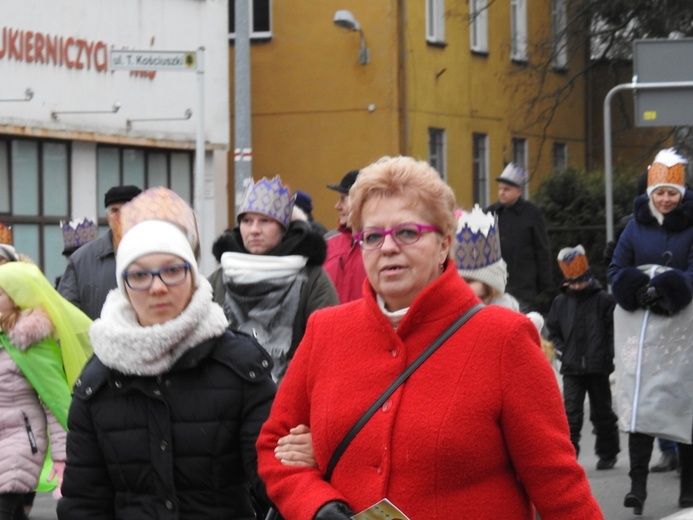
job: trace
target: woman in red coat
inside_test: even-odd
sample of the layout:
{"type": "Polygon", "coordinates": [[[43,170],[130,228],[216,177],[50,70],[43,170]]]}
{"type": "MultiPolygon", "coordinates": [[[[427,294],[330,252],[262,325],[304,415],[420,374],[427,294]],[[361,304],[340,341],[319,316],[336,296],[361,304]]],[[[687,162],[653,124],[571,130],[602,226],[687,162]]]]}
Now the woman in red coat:
{"type": "Polygon", "coordinates": [[[428,164],[405,157],[384,158],[364,169],[350,192],[352,203],[350,221],[362,245],[364,262],[368,276],[364,299],[315,312],[309,320],[307,330],[277,395],[271,413],[258,438],[259,469],[269,495],[287,520],[344,520],[386,498],[412,520],[455,518],[533,520],[535,507],[543,520],[603,518],[582,468],[577,464],[556,379],[541,350],[537,330],[525,316],[493,305],[483,309],[441,346],[392,396],[353,439],[339,461],[329,483],[323,477],[327,463],[343,436],[392,381],[446,328],[479,300],[459,275],[448,257],[455,226],[453,192],[428,164]],[[299,424],[311,428],[316,467],[284,465],[275,452],[278,440],[299,424]]]}

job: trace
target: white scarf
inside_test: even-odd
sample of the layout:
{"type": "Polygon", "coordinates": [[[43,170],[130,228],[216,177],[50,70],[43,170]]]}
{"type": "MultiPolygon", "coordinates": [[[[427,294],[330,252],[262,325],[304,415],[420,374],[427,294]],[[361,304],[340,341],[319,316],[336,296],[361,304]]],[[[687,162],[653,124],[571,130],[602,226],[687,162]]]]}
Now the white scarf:
{"type": "Polygon", "coordinates": [[[260,255],[232,252],[224,252],[221,257],[221,265],[225,276],[238,284],[249,284],[270,279],[281,278],[296,274],[307,265],[308,258],[300,255],[274,256],[260,255]]]}
{"type": "Polygon", "coordinates": [[[104,365],[127,375],[148,376],[159,375],[168,371],[183,354],[205,341],[221,335],[227,328],[228,322],[221,307],[212,301],[212,287],[205,278],[201,278],[198,287],[186,308],[176,317],[163,323],[150,326],[141,326],[131,304],[118,288],[109,292],[100,318],[93,322],[89,332],[94,352],[104,365]]]}

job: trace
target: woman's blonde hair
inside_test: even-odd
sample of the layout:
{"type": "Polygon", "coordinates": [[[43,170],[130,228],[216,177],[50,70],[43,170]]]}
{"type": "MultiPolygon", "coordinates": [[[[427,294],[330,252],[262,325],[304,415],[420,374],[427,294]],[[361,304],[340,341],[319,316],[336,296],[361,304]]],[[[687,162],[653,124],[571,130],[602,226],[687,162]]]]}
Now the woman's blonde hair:
{"type": "Polygon", "coordinates": [[[16,305],[9,311],[4,312],[0,314],[0,332],[4,332],[7,333],[13,329],[20,315],[21,311],[16,305]]]}
{"type": "Polygon", "coordinates": [[[454,192],[441,178],[438,172],[427,163],[404,156],[391,157],[384,156],[362,170],[349,192],[350,203],[349,224],[355,233],[363,230],[362,213],[365,202],[374,199],[383,199],[395,196],[403,196],[427,216],[431,224],[436,226],[446,235],[452,236],[457,228],[454,212],[456,206],[454,192]]]}

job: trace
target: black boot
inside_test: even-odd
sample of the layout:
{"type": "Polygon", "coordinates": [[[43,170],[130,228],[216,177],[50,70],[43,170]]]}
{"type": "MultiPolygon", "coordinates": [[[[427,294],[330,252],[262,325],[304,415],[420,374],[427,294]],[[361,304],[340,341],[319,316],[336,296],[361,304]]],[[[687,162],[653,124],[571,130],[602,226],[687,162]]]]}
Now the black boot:
{"type": "Polygon", "coordinates": [[[631,485],[631,491],[627,493],[624,499],[624,507],[633,507],[633,515],[642,515],[645,501],[647,496],[646,487],[646,479],[639,479],[637,480],[632,480],[631,485]]]}
{"type": "Polygon", "coordinates": [[[646,488],[650,462],[654,441],[654,437],[639,433],[631,433],[629,436],[629,447],[630,467],[631,489],[624,499],[624,506],[633,508],[634,515],[642,515],[645,501],[647,496],[646,488]]]}
{"type": "Polygon", "coordinates": [[[693,507],[693,446],[679,443],[679,460],[681,472],[679,506],[682,508],[686,508],[693,507]]]}

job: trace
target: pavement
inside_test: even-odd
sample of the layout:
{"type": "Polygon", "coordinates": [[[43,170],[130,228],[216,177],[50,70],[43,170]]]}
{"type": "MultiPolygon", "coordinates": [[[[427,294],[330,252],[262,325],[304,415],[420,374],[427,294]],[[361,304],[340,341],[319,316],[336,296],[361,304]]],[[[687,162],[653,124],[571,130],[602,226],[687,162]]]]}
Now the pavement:
{"type": "MultiPolygon", "coordinates": [[[[623,507],[623,498],[630,488],[630,481],[628,475],[629,466],[627,448],[627,434],[621,434],[621,452],[616,466],[610,470],[596,470],[597,457],[593,454],[594,436],[591,432],[592,426],[587,420],[582,433],[580,461],[586,471],[594,495],[601,507],[606,520],[693,520],[693,508],[681,510],[678,506],[678,500],[680,480],[676,471],[661,473],[650,473],[648,480],[648,495],[642,516],[633,516],[632,509],[623,507]]],[[[30,516],[30,520],[58,520],[55,511],[56,503],[50,493],[38,494],[30,516]]],[[[652,457],[651,466],[659,460],[660,453],[655,442],[655,449],[652,457]]],[[[585,417],[590,416],[587,407],[585,417]]]]}

